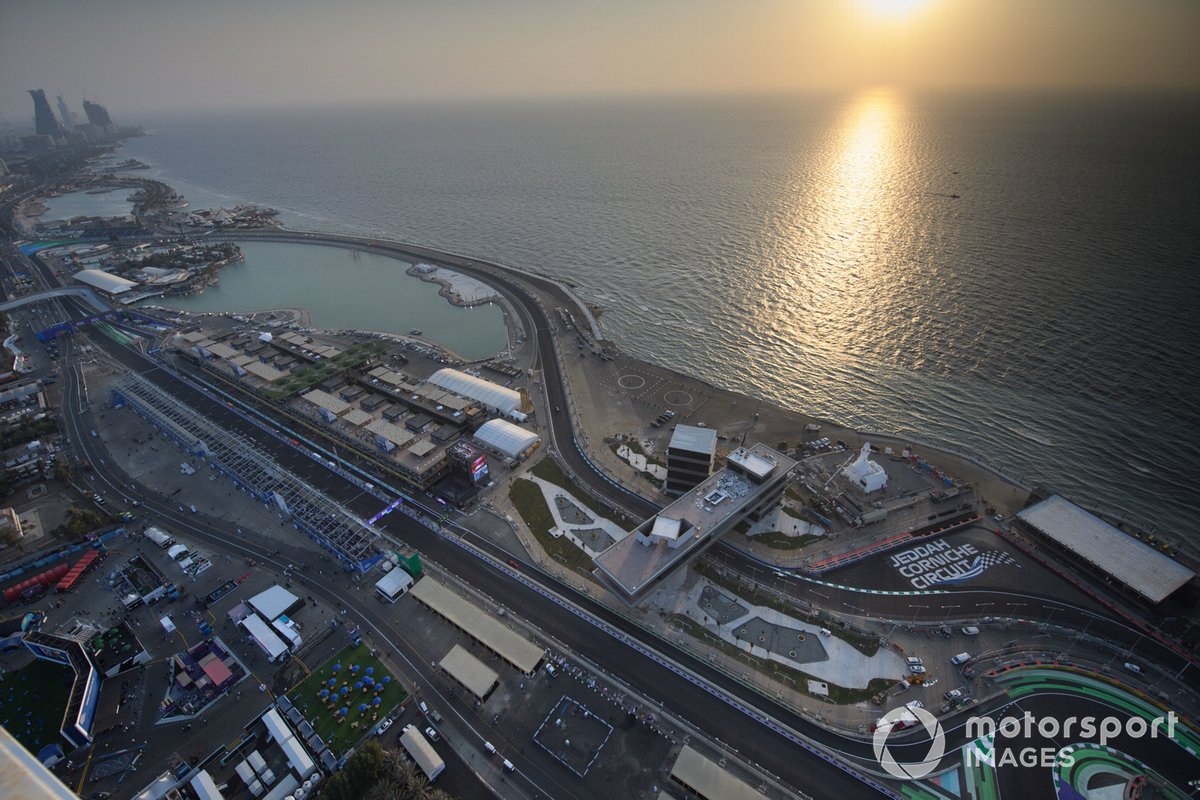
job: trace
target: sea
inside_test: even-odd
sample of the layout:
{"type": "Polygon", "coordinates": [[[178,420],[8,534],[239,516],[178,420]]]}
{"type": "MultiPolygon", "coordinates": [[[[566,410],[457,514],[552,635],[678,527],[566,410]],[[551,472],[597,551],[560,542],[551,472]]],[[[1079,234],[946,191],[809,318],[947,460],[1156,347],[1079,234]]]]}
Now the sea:
{"type": "MultiPolygon", "coordinates": [[[[255,203],[277,208],[288,227],[393,238],[470,254],[561,278],[599,308],[605,333],[631,354],[812,415],[869,430],[885,431],[963,451],[1028,486],[1043,486],[1200,546],[1200,399],[1200,95],[1146,92],[918,93],[874,89],[821,95],[432,102],[148,115],[137,120],[151,135],[127,142],[120,156],[140,159],[199,208],[255,203]]],[[[336,303],[340,269],[329,269],[327,296],[336,303]]]]}

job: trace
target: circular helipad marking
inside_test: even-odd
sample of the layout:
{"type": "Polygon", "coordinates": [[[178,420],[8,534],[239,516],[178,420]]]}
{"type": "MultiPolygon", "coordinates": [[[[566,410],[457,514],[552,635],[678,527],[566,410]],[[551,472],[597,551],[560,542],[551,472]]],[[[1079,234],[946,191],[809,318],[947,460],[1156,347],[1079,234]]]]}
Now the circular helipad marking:
{"type": "Polygon", "coordinates": [[[682,390],[672,390],[665,393],[663,396],[665,402],[671,405],[684,406],[691,405],[694,399],[690,393],[682,390]]]}
{"type": "Polygon", "coordinates": [[[638,375],[631,374],[621,376],[618,380],[618,384],[623,388],[629,390],[635,390],[643,388],[646,384],[646,380],[638,375]]]}

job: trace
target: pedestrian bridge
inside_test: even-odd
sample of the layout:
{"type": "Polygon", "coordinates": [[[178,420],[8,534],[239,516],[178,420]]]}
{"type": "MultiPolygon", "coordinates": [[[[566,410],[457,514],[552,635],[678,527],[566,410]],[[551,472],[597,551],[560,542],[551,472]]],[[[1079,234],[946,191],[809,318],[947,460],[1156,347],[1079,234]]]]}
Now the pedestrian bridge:
{"type": "Polygon", "coordinates": [[[107,311],[112,308],[89,287],[64,287],[25,295],[5,302],[0,303],[0,312],[7,312],[16,308],[56,297],[69,296],[81,297],[97,311],[107,311]]]}

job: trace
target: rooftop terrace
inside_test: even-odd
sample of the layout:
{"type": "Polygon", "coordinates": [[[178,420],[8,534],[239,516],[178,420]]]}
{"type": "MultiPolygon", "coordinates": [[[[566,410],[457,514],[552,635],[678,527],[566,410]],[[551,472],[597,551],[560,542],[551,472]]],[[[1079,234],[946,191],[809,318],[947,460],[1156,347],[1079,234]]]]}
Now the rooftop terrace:
{"type": "Polygon", "coordinates": [[[598,555],[593,561],[603,575],[616,584],[628,595],[636,595],[668,572],[696,555],[743,519],[770,490],[778,487],[798,462],[762,444],[732,452],[727,460],[736,466],[721,469],[640,525],[633,532],[598,555]],[[753,480],[739,470],[748,472],[761,482],[753,480]]]}

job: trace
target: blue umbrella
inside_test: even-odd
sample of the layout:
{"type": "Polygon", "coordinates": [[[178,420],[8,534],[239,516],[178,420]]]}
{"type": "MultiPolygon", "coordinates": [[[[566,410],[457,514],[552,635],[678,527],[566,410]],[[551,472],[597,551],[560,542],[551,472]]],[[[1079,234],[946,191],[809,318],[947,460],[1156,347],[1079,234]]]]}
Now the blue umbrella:
{"type": "Polygon", "coordinates": [[[336,679],[332,678],[330,678],[327,682],[328,687],[332,687],[336,686],[336,679]]]}
{"type": "Polygon", "coordinates": [[[322,699],[326,698],[330,693],[328,689],[322,689],[317,695],[322,699]]]}
{"type": "Polygon", "coordinates": [[[390,675],[386,675],[388,676],[384,676],[383,681],[385,684],[391,682],[392,679],[390,675]]]}
{"type": "Polygon", "coordinates": [[[340,695],[344,695],[350,692],[350,687],[348,686],[343,686],[340,691],[340,695]]]}
{"type": "Polygon", "coordinates": [[[372,666],[366,668],[365,672],[368,676],[369,675],[373,674],[375,668],[372,666]]]}
{"type": "Polygon", "coordinates": [[[341,669],[341,665],[342,664],[338,663],[332,666],[332,673],[335,674],[341,669]]]}
{"type": "Polygon", "coordinates": [[[358,708],[359,712],[365,712],[368,708],[367,704],[363,703],[361,703],[358,708]]]}
{"type": "Polygon", "coordinates": [[[338,710],[338,714],[343,716],[347,714],[348,713],[348,709],[347,707],[343,707],[338,710]]]}
{"type": "Polygon", "coordinates": [[[364,679],[365,684],[369,686],[376,683],[375,679],[369,676],[364,679]]]}
{"type": "Polygon", "coordinates": [[[364,683],[361,679],[354,684],[354,688],[356,689],[360,689],[363,687],[364,683]]]}
{"type": "Polygon", "coordinates": [[[373,705],[378,706],[380,705],[382,701],[380,697],[376,696],[373,701],[373,705]]]}

